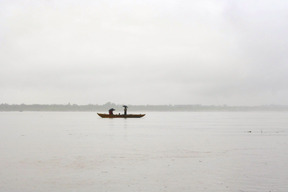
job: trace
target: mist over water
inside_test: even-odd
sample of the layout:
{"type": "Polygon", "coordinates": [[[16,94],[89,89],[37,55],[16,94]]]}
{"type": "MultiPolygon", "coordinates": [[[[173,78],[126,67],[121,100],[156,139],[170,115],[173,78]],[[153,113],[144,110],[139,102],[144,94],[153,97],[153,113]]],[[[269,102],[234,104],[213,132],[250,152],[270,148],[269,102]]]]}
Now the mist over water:
{"type": "Polygon", "coordinates": [[[7,192],[20,191],[24,192],[37,191],[49,192],[78,191],[120,192],[133,191],[149,191],[153,192],[166,191],[197,191],[201,192],[210,191],[222,192],[241,191],[249,191],[253,192],[266,191],[287,192],[288,164],[288,120],[286,112],[168,112],[161,113],[155,112],[148,113],[143,119],[102,119],[92,112],[1,112],[0,117],[0,190],[7,192]]]}
{"type": "Polygon", "coordinates": [[[93,192],[279,192],[287,192],[288,170],[288,53],[288,0],[239,1],[235,0],[135,0],[84,0],[80,1],[62,0],[0,0],[0,192],[93,192]],[[123,112],[123,104],[129,106],[128,113],[147,112],[145,117],[138,119],[102,119],[95,113],[115,108],[117,114],[123,112]],[[150,112],[146,111],[174,111],[170,112],[150,112]]]}

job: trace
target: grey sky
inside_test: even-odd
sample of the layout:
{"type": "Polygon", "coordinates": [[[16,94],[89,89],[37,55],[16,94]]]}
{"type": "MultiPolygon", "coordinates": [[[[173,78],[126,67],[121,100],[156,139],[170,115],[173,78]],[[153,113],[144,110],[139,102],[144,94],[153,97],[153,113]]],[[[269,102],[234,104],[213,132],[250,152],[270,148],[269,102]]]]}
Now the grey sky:
{"type": "Polygon", "coordinates": [[[102,104],[109,101],[117,103],[136,104],[216,104],[241,105],[288,104],[288,0],[264,0],[260,1],[250,0],[148,0],[81,0],[0,0],[0,103],[37,103],[50,104],[55,103],[102,104]]]}

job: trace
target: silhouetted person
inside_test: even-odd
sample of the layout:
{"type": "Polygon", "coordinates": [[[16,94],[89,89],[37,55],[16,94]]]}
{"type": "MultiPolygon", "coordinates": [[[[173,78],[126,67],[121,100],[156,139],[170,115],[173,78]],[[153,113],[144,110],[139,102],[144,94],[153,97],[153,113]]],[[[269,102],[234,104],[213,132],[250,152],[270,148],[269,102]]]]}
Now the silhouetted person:
{"type": "Polygon", "coordinates": [[[124,115],[127,115],[127,110],[128,106],[124,105],[123,108],[124,106],[124,115]]]}
{"type": "Polygon", "coordinates": [[[112,108],[110,109],[109,110],[109,115],[113,115],[113,111],[116,109],[112,108]]]}

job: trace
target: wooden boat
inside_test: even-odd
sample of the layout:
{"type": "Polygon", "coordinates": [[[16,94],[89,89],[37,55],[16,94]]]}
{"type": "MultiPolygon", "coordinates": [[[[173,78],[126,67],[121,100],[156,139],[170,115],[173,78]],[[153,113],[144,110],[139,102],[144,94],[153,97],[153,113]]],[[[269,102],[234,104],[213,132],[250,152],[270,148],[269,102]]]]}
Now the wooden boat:
{"type": "Polygon", "coordinates": [[[112,115],[101,113],[97,113],[100,117],[105,118],[140,118],[144,116],[146,115],[144,114],[126,114],[128,115],[120,114],[116,114],[112,115]]]}

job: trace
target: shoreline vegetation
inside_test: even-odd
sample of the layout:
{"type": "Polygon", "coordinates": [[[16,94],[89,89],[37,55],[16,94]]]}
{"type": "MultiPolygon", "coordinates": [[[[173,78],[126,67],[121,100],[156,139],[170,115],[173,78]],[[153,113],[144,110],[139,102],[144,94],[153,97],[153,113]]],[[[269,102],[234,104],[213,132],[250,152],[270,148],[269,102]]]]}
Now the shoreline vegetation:
{"type": "MultiPolygon", "coordinates": [[[[160,111],[175,112],[180,111],[178,112],[184,111],[182,112],[189,111],[193,112],[208,111],[288,111],[288,105],[270,105],[248,106],[239,106],[217,105],[204,105],[196,104],[194,105],[129,105],[129,111],[160,111]]],[[[102,105],[94,104],[81,105],[73,104],[67,103],[69,104],[8,104],[4,103],[0,104],[0,112],[17,111],[21,112],[28,111],[52,111],[59,112],[63,111],[63,112],[67,111],[84,112],[93,112],[106,111],[111,108],[115,108],[118,112],[123,110],[122,104],[116,104],[109,102],[102,105]]]]}

